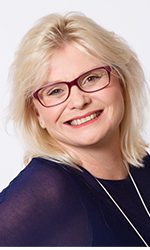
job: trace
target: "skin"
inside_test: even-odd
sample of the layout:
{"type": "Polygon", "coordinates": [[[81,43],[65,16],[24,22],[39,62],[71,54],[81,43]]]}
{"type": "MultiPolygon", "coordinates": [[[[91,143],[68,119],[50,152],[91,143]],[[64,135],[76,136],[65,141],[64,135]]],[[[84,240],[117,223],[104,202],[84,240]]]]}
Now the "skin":
{"type": "MultiPolygon", "coordinates": [[[[123,164],[120,149],[120,136],[119,127],[124,115],[124,98],[122,88],[116,73],[115,70],[111,73],[111,80],[109,86],[102,90],[94,93],[85,93],[79,90],[77,86],[72,86],[70,97],[63,103],[57,106],[47,108],[43,107],[35,98],[33,101],[37,111],[37,117],[42,128],[47,130],[52,137],[54,138],[67,149],[68,149],[78,156],[82,163],[83,167],[96,177],[107,179],[123,179],[127,177],[127,171],[123,164]],[[99,117],[87,123],[85,123],[79,126],[72,126],[67,123],[68,121],[84,117],[99,110],[103,111],[99,117]]],[[[62,49],[52,55],[50,59],[50,72],[47,78],[47,82],[70,81],[77,77],[81,74],[93,68],[104,66],[98,61],[74,47],[68,44],[66,44],[62,49]]]]}

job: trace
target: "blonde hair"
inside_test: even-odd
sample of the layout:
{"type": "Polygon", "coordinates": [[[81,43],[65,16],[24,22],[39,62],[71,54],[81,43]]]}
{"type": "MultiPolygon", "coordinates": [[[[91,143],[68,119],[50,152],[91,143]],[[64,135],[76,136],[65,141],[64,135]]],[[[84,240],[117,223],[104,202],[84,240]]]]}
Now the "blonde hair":
{"type": "Polygon", "coordinates": [[[69,43],[98,60],[101,60],[106,65],[111,65],[117,70],[121,83],[124,87],[125,97],[125,114],[122,122],[120,126],[120,144],[123,159],[134,166],[142,166],[142,158],[146,153],[145,149],[148,145],[143,138],[142,134],[145,118],[144,108],[146,107],[146,83],[143,72],[137,57],[133,51],[123,39],[119,37],[113,32],[108,31],[103,28],[87,17],[80,13],[69,13],[65,15],[53,14],[44,17],[37,22],[34,27],[29,30],[21,42],[15,54],[15,59],[10,70],[10,82],[12,82],[11,93],[11,97],[9,107],[9,119],[13,119],[15,128],[25,147],[25,152],[24,161],[25,165],[34,157],[41,157],[72,166],[80,163],[76,156],[72,154],[60,146],[58,142],[53,139],[46,130],[41,128],[36,116],[31,93],[43,84],[48,72],[50,56],[56,51],[62,48],[64,43],[69,43]]]}

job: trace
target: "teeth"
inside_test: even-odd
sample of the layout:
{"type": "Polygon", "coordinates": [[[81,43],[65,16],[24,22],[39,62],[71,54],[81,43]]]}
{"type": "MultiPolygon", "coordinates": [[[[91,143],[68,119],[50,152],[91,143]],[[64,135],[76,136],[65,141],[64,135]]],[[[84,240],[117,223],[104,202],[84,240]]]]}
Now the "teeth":
{"type": "Polygon", "coordinates": [[[101,111],[94,113],[89,116],[88,116],[84,118],[79,119],[70,121],[70,124],[74,126],[80,125],[87,122],[96,118],[100,115],[102,111],[101,111]]]}

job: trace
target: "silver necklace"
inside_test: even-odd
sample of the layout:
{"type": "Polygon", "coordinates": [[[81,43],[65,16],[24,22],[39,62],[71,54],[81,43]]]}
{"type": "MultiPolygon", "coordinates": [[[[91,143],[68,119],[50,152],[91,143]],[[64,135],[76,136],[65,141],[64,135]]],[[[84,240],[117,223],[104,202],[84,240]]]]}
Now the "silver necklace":
{"type": "MultiPolygon", "coordinates": [[[[143,238],[139,232],[127,216],[123,211],[116,201],[115,200],[104,186],[97,178],[96,179],[99,184],[103,189],[112,201],[116,206],[118,209],[122,214],[134,230],[137,234],[141,240],[142,240],[146,247],[150,247],[149,246],[145,240],[143,238]]],[[[150,213],[143,199],[135,182],[129,170],[128,169],[126,164],[125,163],[124,161],[123,163],[125,166],[127,170],[131,180],[134,186],[141,201],[145,210],[149,217],[150,217],[150,213]]]]}

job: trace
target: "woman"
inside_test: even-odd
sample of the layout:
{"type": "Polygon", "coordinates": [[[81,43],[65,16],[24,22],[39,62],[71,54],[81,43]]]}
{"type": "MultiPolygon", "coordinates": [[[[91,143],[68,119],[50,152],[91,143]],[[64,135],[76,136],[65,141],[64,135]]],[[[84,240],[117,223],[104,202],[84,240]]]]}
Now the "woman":
{"type": "Polygon", "coordinates": [[[22,139],[26,150],[24,160],[26,167],[10,184],[1,194],[0,217],[0,246],[6,246],[146,246],[150,245],[150,223],[149,219],[150,203],[149,197],[150,193],[150,159],[146,151],[147,144],[141,135],[144,124],[146,101],[146,85],[143,72],[136,55],[124,41],[113,33],[107,31],[85,16],[78,13],[70,13],[64,16],[52,14],[41,19],[24,37],[16,53],[15,59],[11,69],[12,93],[10,104],[10,114],[9,118],[13,119],[17,131],[22,139]]]}

